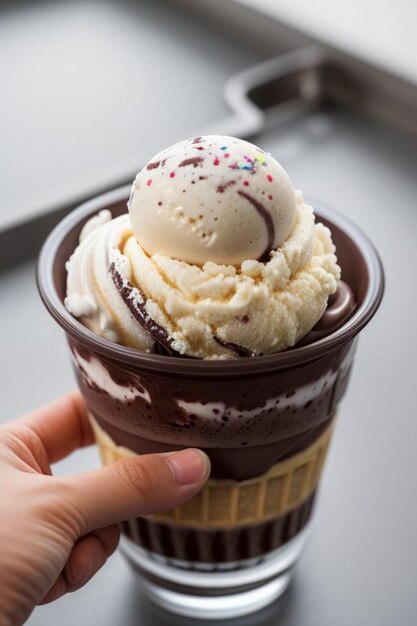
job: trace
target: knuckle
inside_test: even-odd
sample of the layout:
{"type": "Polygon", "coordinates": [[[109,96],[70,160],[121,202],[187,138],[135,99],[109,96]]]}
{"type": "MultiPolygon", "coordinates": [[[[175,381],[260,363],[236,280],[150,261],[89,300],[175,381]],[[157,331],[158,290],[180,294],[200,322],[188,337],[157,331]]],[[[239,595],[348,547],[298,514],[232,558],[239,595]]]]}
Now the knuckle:
{"type": "Polygon", "coordinates": [[[49,503],[48,512],[49,521],[55,526],[68,536],[78,537],[83,535],[86,530],[87,511],[83,510],[82,506],[79,501],[77,491],[71,483],[60,477],[45,477],[43,488],[43,492],[49,503]]]}
{"type": "Polygon", "coordinates": [[[106,558],[110,556],[116,549],[118,545],[120,537],[120,530],[117,525],[113,525],[99,530],[94,533],[97,542],[101,547],[102,553],[106,558]]]}
{"type": "Polygon", "coordinates": [[[2,426],[4,427],[0,427],[0,445],[6,450],[19,456],[20,456],[23,447],[21,439],[17,434],[15,428],[9,428],[2,426]]]}
{"type": "Polygon", "coordinates": [[[15,462],[19,460],[24,465],[26,469],[28,468],[45,473],[49,473],[49,463],[46,451],[42,441],[38,434],[34,431],[28,423],[23,422],[0,428],[0,446],[4,452],[7,451],[9,455],[14,455],[15,462]]]}
{"type": "Polygon", "coordinates": [[[156,473],[149,468],[146,463],[137,459],[128,459],[114,465],[115,470],[129,488],[132,491],[137,495],[142,502],[144,506],[149,502],[158,491],[159,483],[156,473]]]}

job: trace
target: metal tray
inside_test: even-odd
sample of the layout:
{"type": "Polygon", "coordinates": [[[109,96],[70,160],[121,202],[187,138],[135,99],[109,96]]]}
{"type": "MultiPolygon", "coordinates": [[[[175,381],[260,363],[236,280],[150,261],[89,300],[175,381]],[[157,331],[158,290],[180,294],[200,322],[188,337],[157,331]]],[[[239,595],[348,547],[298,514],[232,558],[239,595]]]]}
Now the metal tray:
{"type": "MultiPolygon", "coordinates": [[[[336,104],[403,129],[411,135],[417,136],[417,86],[391,74],[329,47],[313,45],[313,40],[280,25],[275,25],[281,39],[274,44],[272,24],[257,14],[255,23],[269,43],[264,50],[281,50],[280,55],[255,64],[239,72],[228,79],[223,90],[223,99],[230,111],[228,115],[209,124],[191,127],[186,122],[189,112],[180,118],[179,128],[202,134],[214,133],[250,137],[266,131],[271,125],[275,127],[329,104],[336,104]],[[292,51],[282,54],[283,40],[292,51]]],[[[88,197],[130,181],[140,166],[140,162],[149,155],[142,145],[135,156],[123,159],[119,156],[110,167],[100,154],[96,168],[89,162],[84,162],[80,149],[80,164],[74,169],[79,175],[69,188],[63,185],[61,200],[40,206],[27,207],[25,219],[17,217],[0,222],[0,271],[36,254],[47,233],[66,213],[88,197]],[[92,182],[87,182],[80,173],[85,167],[92,182]]],[[[225,69],[237,64],[237,50],[242,51],[243,39],[246,44],[256,38],[255,29],[247,30],[248,9],[231,3],[224,15],[218,1],[212,6],[205,0],[199,0],[195,5],[186,0],[177,0],[172,4],[211,20],[221,12],[223,33],[227,27],[233,32],[232,43],[221,42],[224,61],[211,78],[212,84],[220,87],[219,78],[225,75],[225,69]],[[229,56],[226,52],[228,48],[234,52],[229,56]]],[[[213,113],[222,110],[214,93],[210,93],[211,104],[197,97],[199,114],[191,116],[195,123],[213,113]]],[[[168,109],[149,96],[141,113],[147,118],[149,106],[156,105],[155,118],[168,109]]],[[[178,54],[190,73],[195,74],[201,61],[200,55],[188,56],[186,61],[178,54]]],[[[192,80],[183,86],[183,99],[190,105],[196,97],[192,80]]],[[[162,70],[164,54],[170,49],[165,40],[163,51],[156,54],[155,63],[164,78],[168,79],[167,72],[162,70]]],[[[112,137],[113,147],[116,155],[120,152],[121,142],[112,137]]],[[[61,182],[62,173],[50,177],[54,186],[61,182]]],[[[94,99],[87,114],[97,116],[94,99]]],[[[146,138],[145,145],[159,145],[154,139],[146,138]]],[[[123,120],[124,128],[129,128],[133,118],[123,120]]],[[[99,140],[96,132],[89,137],[93,144],[99,140]]],[[[211,49],[207,41],[202,40],[201,49],[211,49]]],[[[140,84],[133,94],[140,101],[140,84]]],[[[175,13],[176,26],[181,29],[181,21],[175,13]]],[[[163,127],[152,134],[159,136],[164,132],[163,127]]],[[[245,51],[244,55],[247,59],[252,53],[245,51]]],[[[56,189],[52,195],[55,199],[59,193],[56,189]]],[[[188,16],[188,28],[193,23],[188,16]]],[[[147,68],[147,78],[153,72],[147,68]]],[[[77,141],[82,141],[74,130],[77,141]]],[[[81,118],[83,125],[89,119],[81,118]]]]}
{"type": "MultiPolygon", "coordinates": [[[[359,624],[412,626],[417,620],[417,598],[415,592],[417,562],[415,481],[417,432],[413,377],[417,340],[414,329],[417,298],[412,271],[417,265],[417,213],[415,206],[417,172],[416,93],[413,87],[387,74],[324,48],[310,47],[280,59],[274,59],[239,74],[229,82],[225,93],[233,114],[209,126],[194,129],[248,135],[283,162],[297,187],[348,215],[368,233],[381,253],[387,275],[387,288],[382,307],[361,337],[351,384],[341,410],[322,485],[311,540],[289,593],[274,605],[256,615],[229,623],[241,626],[349,626],[359,624]]],[[[0,328],[4,365],[2,373],[2,419],[10,418],[73,387],[73,379],[63,337],[41,306],[34,283],[34,260],[0,274],[0,328]]],[[[86,588],[51,605],[35,609],[28,626],[69,625],[171,626],[196,624],[192,620],[174,617],[152,606],[143,598],[122,558],[117,554],[86,588]]],[[[75,472],[98,465],[97,455],[93,449],[80,451],[55,467],[57,472],[75,472]]],[[[55,214],[39,228],[38,240],[59,214],[55,214]]]]}

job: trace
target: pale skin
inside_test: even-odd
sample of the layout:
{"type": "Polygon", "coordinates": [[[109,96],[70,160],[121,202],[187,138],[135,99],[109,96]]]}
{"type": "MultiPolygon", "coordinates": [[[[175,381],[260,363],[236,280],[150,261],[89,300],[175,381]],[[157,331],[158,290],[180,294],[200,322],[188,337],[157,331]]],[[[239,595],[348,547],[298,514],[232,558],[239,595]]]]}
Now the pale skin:
{"type": "Polygon", "coordinates": [[[88,420],[84,402],[78,392],[64,397],[17,420],[0,426],[0,625],[5,626],[18,626],[24,623],[36,605],[50,602],[85,585],[116,549],[119,539],[118,522],[142,515],[168,510],[191,497],[200,490],[209,475],[210,467],[208,457],[200,450],[190,449],[174,453],[146,455],[123,460],[108,466],[77,475],[61,477],[52,475],[51,465],[77,449],[93,444],[93,434],[88,420]]]}

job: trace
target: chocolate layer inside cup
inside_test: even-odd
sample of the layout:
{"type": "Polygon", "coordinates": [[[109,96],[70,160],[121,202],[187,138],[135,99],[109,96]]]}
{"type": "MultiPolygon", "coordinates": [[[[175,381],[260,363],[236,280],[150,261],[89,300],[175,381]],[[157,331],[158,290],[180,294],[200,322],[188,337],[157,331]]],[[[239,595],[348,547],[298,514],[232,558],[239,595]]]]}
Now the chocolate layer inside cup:
{"type": "Polygon", "coordinates": [[[125,535],[132,541],[145,549],[169,558],[174,558],[184,562],[217,564],[234,563],[239,567],[239,562],[258,557],[277,549],[297,535],[307,524],[311,516],[313,508],[315,493],[313,493],[300,505],[276,519],[261,523],[229,529],[213,530],[201,530],[160,523],[141,518],[122,523],[122,529],[125,535]]]}
{"type": "Polygon", "coordinates": [[[91,414],[117,445],[124,446],[139,454],[180,449],[187,446],[203,447],[211,459],[213,477],[242,480],[261,474],[274,464],[308,447],[321,435],[331,419],[348,382],[355,344],[350,342],[322,359],[278,372],[228,379],[223,377],[207,378],[162,373],[148,373],[93,354],[73,339],[70,340],[75,371],[81,391],[86,399],[91,414]]]}
{"type": "MultiPolygon", "coordinates": [[[[148,372],[138,363],[137,367],[98,354],[72,335],[69,339],[79,385],[95,418],[117,444],[125,446],[139,453],[178,449],[185,446],[198,446],[204,448],[211,458],[214,477],[241,480],[260,474],[277,462],[307,447],[323,432],[345,390],[353,356],[354,342],[349,341],[319,358],[265,374],[247,374],[242,360],[242,370],[236,368],[233,377],[224,378],[211,368],[210,376],[180,375],[174,358],[169,372],[148,372]]],[[[323,317],[303,343],[308,343],[326,335],[331,328],[343,324],[366,293],[368,277],[367,265],[352,239],[339,227],[323,218],[318,210],[317,218],[331,228],[344,278],[323,317]]],[[[61,300],[65,298],[66,280],[65,262],[77,243],[84,219],[68,232],[57,252],[54,265],[54,281],[61,300]]],[[[125,202],[117,202],[108,207],[115,217],[126,211],[125,202]]],[[[297,346],[290,351],[297,352],[297,346]]]]}

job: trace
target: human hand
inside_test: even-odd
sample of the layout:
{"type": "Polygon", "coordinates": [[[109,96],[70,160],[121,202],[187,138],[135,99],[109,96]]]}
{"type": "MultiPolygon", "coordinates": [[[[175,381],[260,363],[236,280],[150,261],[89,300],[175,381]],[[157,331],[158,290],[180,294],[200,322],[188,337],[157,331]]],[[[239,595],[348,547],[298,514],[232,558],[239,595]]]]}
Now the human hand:
{"type": "Polygon", "coordinates": [[[16,421],[0,426],[0,626],[17,626],[23,624],[36,605],[54,600],[66,593],[80,588],[97,572],[117,547],[119,536],[117,522],[147,514],[169,510],[197,493],[208,477],[210,467],[208,457],[200,450],[190,449],[174,453],[146,455],[123,460],[96,470],[77,475],[64,477],[52,476],[50,464],[60,460],[76,449],[93,443],[93,436],[82,397],[75,392],[16,421]]]}

